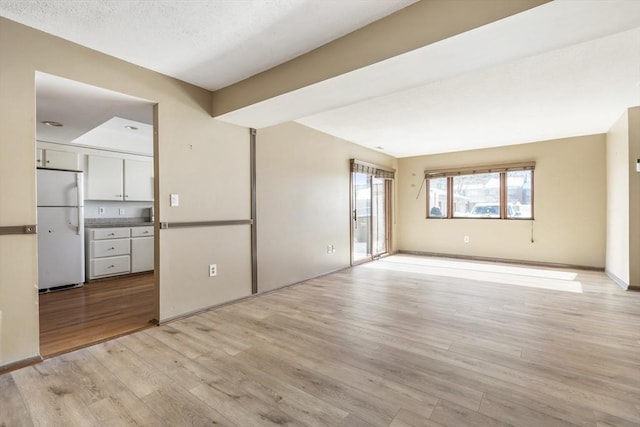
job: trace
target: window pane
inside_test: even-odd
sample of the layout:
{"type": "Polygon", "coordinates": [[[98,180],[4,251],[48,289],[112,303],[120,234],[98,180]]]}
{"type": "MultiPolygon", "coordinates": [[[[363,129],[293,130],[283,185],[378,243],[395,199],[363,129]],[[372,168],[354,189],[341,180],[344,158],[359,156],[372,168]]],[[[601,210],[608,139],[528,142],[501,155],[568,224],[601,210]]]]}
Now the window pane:
{"type": "Polygon", "coordinates": [[[532,208],[532,171],[528,170],[526,171],[519,171],[507,172],[507,201],[508,199],[507,214],[507,218],[519,218],[528,219],[532,218],[533,209],[532,208]]]}
{"type": "Polygon", "coordinates": [[[378,255],[387,252],[386,245],[386,227],[385,214],[386,210],[385,203],[385,180],[380,178],[372,177],[372,190],[373,194],[372,205],[372,215],[371,219],[372,223],[372,255],[378,255]]]}
{"type": "Polygon", "coordinates": [[[428,217],[434,218],[447,217],[447,177],[440,178],[428,179],[429,194],[428,205],[428,217]]]}
{"type": "Polygon", "coordinates": [[[352,256],[354,262],[360,261],[371,256],[371,242],[370,235],[371,213],[371,185],[370,176],[366,174],[353,172],[353,186],[352,190],[353,204],[354,209],[353,213],[353,252],[352,256]]]}
{"type": "Polygon", "coordinates": [[[453,202],[454,208],[453,217],[459,217],[494,218],[500,218],[500,173],[487,173],[483,174],[462,175],[453,177],[453,202]]]}

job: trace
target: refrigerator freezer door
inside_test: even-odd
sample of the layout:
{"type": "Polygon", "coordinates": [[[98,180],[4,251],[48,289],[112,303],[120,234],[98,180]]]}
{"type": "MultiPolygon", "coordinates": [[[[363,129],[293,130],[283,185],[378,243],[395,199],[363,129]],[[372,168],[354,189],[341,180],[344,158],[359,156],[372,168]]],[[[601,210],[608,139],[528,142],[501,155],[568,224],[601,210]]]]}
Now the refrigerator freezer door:
{"type": "Polygon", "coordinates": [[[83,208],[53,207],[38,207],[38,289],[45,289],[66,285],[83,283],[85,278],[84,261],[83,223],[78,224],[78,219],[83,216],[77,211],[83,208]]]}
{"type": "Polygon", "coordinates": [[[83,206],[82,185],[82,173],[56,170],[37,169],[37,202],[38,206],[83,206]]]}

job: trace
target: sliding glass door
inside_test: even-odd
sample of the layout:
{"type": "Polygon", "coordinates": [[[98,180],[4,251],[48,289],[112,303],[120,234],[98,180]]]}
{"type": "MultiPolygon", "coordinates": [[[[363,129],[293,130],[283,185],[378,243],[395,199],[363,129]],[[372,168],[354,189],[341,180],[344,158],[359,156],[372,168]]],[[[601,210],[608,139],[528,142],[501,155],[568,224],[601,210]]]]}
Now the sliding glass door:
{"type": "Polygon", "coordinates": [[[390,229],[391,205],[390,201],[391,181],[388,176],[394,172],[385,171],[386,175],[376,171],[382,170],[371,166],[359,166],[352,161],[351,194],[352,252],[352,264],[368,261],[389,252],[390,248],[390,229]]]}
{"type": "Polygon", "coordinates": [[[371,257],[372,250],[371,245],[372,241],[371,236],[371,200],[371,181],[368,175],[354,172],[352,179],[352,244],[352,263],[358,263],[371,257]]]}
{"type": "Polygon", "coordinates": [[[372,255],[374,256],[386,253],[387,251],[387,236],[386,232],[387,228],[386,221],[386,205],[385,180],[380,178],[372,177],[372,194],[371,205],[372,217],[371,221],[372,255]]]}

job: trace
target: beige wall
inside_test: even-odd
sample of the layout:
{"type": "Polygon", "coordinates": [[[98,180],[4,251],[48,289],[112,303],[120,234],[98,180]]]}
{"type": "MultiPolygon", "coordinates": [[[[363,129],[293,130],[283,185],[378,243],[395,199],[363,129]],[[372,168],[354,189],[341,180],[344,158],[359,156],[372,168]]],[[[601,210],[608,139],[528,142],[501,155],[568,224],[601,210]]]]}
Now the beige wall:
{"type": "MultiPolygon", "coordinates": [[[[35,178],[35,72],[40,71],[158,102],[158,144],[156,150],[158,165],[158,199],[156,203],[156,219],[170,222],[225,219],[247,219],[249,215],[249,130],[218,122],[209,116],[213,95],[209,92],[167,77],[0,18],[0,201],[0,226],[31,224],[36,223],[35,178]],[[181,206],[177,208],[168,208],[169,193],[180,193],[181,206]]],[[[159,278],[161,295],[160,318],[165,319],[242,296],[250,294],[249,263],[250,246],[248,225],[215,230],[191,229],[160,230],[158,237],[160,256],[159,278]],[[211,280],[207,274],[207,264],[218,262],[219,276],[211,280]]],[[[36,236],[26,235],[0,237],[0,366],[36,356],[39,352],[38,331],[36,236]]]]}
{"type": "Polygon", "coordinates": [[[605,263],[605,135],[594,135],[503,147],[399,159],[399,234],[398,248],[402,250],[576,265],[603,268],[605,263]],[[453,219],[426,219],[426,192],[424,188],[416,200],[424,169],[536,160],[534,184],[535,221],[521,220],[453,219]],[[465,235],[470,236],[470,244],[462,242],[465,235]],[[531,242],[532,224],[534,243],[531,242]]]}
{"type": "Polygon", "coordinates": [[[350,157],[396,169],[396,159],[314,130],[296,123],[287,123],[259,130],[257,134],[257,191],[258,269],[259,291],[263,292],[349,266],[350,262],[350,224],[349,213],[350,157]],[[336,252],[328,255],[326,248],[330,244],[335,246],[336,252]]]}
{"type": "Polygon", "coordinates": [[[640,156],[640,106],[627,110],[611,128],[607,136],[607,228],[606,251],[606,270],[611,275],[625,288],[630,285],[636,287],[640,286],[640,173],[636,172],[635,162],[640,156]]]}

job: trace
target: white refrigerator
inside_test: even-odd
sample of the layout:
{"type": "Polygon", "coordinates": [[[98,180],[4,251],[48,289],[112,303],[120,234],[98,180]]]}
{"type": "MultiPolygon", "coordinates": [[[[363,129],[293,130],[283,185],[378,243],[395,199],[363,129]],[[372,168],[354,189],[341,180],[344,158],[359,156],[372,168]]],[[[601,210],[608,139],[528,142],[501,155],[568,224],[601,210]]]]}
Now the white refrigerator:
{"type": "Polygon", "coordinates": [[[85,279],[84,252],[84,217],[83,194],[83,172],[42,169],[37,169],[37,220],[38,254],[38,290],[45,290],[70,285],[82,285],[85,279]]]}

